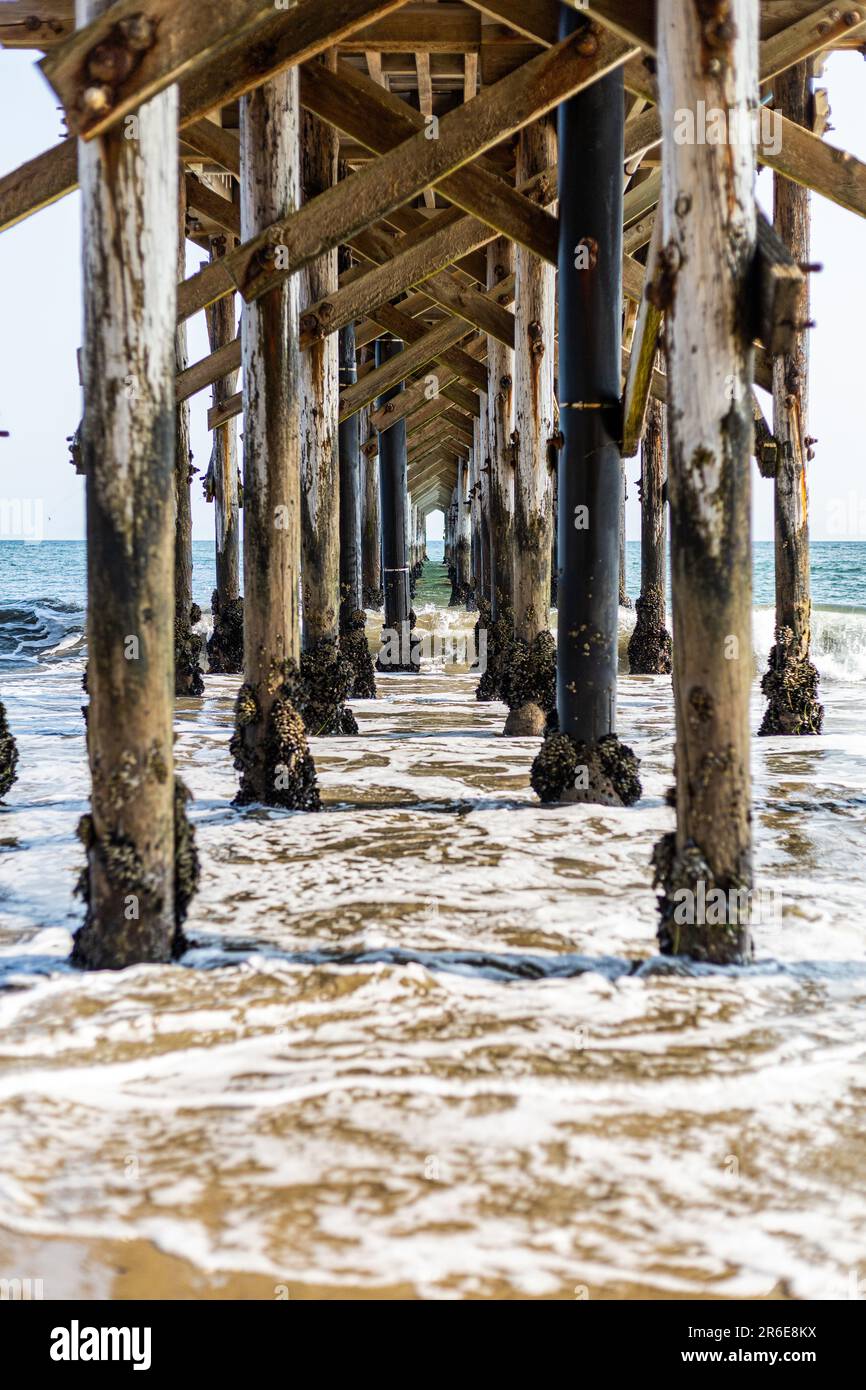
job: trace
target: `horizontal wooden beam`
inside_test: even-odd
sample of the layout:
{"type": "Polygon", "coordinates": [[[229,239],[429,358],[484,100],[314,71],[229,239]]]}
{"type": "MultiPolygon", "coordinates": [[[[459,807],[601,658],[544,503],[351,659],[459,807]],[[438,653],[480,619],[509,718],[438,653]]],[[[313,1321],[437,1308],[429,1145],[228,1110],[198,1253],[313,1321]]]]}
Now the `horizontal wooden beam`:
{"type": "Polygon", "coordinates": [[[462,4],[439,3],[409,6],[402,12],[364,27],[350,37],[340,41],[340,47],[346,51],[361,52],[371,49],[381,53],[469,53],[478,51],[481,40],[481,29],[478,17],[462,4]]]}
{"type": "Polygon", "coordinates": [[[5,0],[0,5],[0,46],[8,48],[32,48],[44,51],[61,43],[75,30],[75,9],[74,0],[46,0],[46,4],[38,0],[5,0]]]}
{"type": "Polygon", "coordinates": [[[283,68],[314,56],[373,19],[400,8],[407,0],[315,0],[299,0],[289,9],[275,7],[274,0],[223,0],[208,9],[206,24],[198,4],[173,0],[119,0],[53,50],[41,62],[43,72],[64,106],[70,132],[89,140],[108,129],[173,82],[181,82],[180,112],[184,119],[205,115],[207,111],[258,85],[283,68]]]}

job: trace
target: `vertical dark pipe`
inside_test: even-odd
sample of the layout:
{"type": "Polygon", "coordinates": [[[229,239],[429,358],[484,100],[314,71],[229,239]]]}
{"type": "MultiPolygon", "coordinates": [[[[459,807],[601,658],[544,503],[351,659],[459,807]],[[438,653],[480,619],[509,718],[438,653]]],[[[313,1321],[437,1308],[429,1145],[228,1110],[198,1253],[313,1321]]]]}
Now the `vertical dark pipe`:
{"type": "MultiPolygon", "coordinates": [[[[401,647],[408,640],[410,607],[409,578],[406,546],[408,495],[407,472],[406,424],[404,418],[380,433],[379,440],[380,500],[382,537],[383,583],[385,612],[384,627],[399,636],[401,647]]],[[[376,341],[376,367],[380,366],[403,349],[402,341],[389,335],[376,341]]],[[[403,390],[402,383],[377,399],[377,407],[381,408],[403,390]]]]}
{"type": "MultiPolygon", "coordinates": [[[[594,742],[614,730],[617,675],[621,463],[616,431],[616,404],[620,398],[621,352],[623,136],[624,110],[622,74],[617,70],[559,106],[560,215],[559,310],[560,336],[559,381],[563,447],[559,455],[558,595],[559,599],[557,697],[560,729],[577,741],[594,742]]],[[[576,28],[577,14],[563,10],[562,27],[576,28]]]]}
{"type": "MultiPolygon", "coordinates": [[[[359,442],[359,417],[357,413],[339,425],[340,535],[340,577],[341,609],[354,611],[362,608],[361,583],[361,472],[359,442]]],[[[354,323],[350,323],[339,333],[339,382],[341,391],[357,381],[357,373],[354,323]]]]}
{"type": "MultiPolygon", "coordinates": [[[[563,442],[558,461],[558,587],[557,699],[560,739],[548,740],[533,769],[533,786],[544,800],[567,798],[620,805],[635,800],[640,791],[633,755],[614,740],[618,652],[619,543],[622,478],[618,419],[621,382],[622,230],[624,106],[622,73],[618,69],[558,107],[560,216],[559,293],[559,372],[560,422],[563,442]]],[[[560,33],[564,37],[586,22],[575,11],[562,7],[560,33]]]]}

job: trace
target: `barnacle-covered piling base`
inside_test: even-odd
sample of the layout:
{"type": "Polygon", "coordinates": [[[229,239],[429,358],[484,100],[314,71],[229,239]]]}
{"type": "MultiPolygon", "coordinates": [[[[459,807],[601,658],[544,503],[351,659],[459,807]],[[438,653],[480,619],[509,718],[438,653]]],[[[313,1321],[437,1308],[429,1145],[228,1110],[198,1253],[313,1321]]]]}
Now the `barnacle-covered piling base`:
{"type": "Polygon", "coordinates": [[[819,677],[817,670],[809,658],[799,659],[792,654],[793,634],[790,628],[777,629],[775,644],[770,651],[767,670],[761,679],[761,688],[768,702],[759,731],[761,736],[780,735],[816,735],[822,733],[824,709],[817,697],[819,677]]]}
{"type": "Polygon", "coordinates": [[[301,677],[297,703],[298,711],[310,736],[354,735],[358,733],[358,726],[353,714],[346,704],[352,693],[355,675],[354,666],[334,638],[321,638],[301,656],[301,677]]]}
{"type": "Polygon", "coordinates": [[[688,841],[681,852],[676,851],[676,835],[672,832],[663,836],[655,845],[652,856],[653,886],[661,890],[657,899],[660,917],[658,940],[662,954],[684,956],[697,961],[723,965],[747,964],[754,957],[750,924],[750,896],[748,882],[717,883],[703,853],[693,841],[688,841]]]}
{"type": "Polygon", "coordinates": [[[636,600],[636,622],[628,644],[629,673],[646,675],[661,674],[670,674],[672,670],[672,644],[671,637],[664,624],[665,605],[663,595],[657,590],[649,590],[636,600]]]}
{"type": "Polygon", "coordinates": [[[365,609],[369,611],[377,611],[383,607],[384,603],[384,592],[381,586],[375,588],[365,585],[363,589],[363,601],[365,609]]]}
{"type": "Polygon", "coordinates": [[[320,802],[314,763],[310,751],[303,720],[297,709],[301,691],[301,679],[295,661],[287,660],[272,670],[268,693],[271,699],[268,712],[264,716],[253,686],[243,683],[236,699],[236,726],[230,744],[234,767],[241,775],[240,786],[232,804],[243,806],[256,802],[296,810],[319,810],[320,802]],[[265,737],[259,737],[262,718],[266,721],[265,737]]]}
{"type": "MultiPolygon", "coordinates": [[[[88,856],[74,890],[86,905],[85,920],[74,936],[71,963],[83,969],[120,969],[140,963],[167,963],[179,957],[188,947],[182,928],[199,881],[200,867],[194,831],[185,808],[192,795],[179,776],[174,778],[174,852],[173,925],[163,917],[164,899],[154,879],[147,874],[135,845],[128,839],[117,835],[106,841],[98,840],[91,813],[80,817],[77,832],[88,856]],[[91,875],[95,870],[112,887],[115,910],[112,921],[96,922],[91,910],[91,875]]],[[[101,894],[104,908],[107,895],[101,894]]]]}
{"type": "Polygon", "coordinates": [[[340,648],[343,655],[352,666],[353,676],[350,693],[353,698],[364,699],[376,699],[376,691],[374,665],[366,633],[366,615],[363,609],[355,609],[348,612],[344,619],[340,639],[340,648]]]}
{"type": "Polygon", "coordinates": [[[16,767],[18,760],[18,752],[16,742],[9,730],[5,707],[0,700],[0,802],[6,796],[17,778],[16,767]]]}
{"type": "Polygon", "coordinates": [[[483,702],[491,701],[502,698],[501,694],[503,674],[509,662],[513,636],[513,614],[511,609],[500,607],[499,614],[496,620],[483,622],[480,616],[476,628],[476,652],[481,653],[480,631],[486,628],[486,668],[480,677],[476,692],[476,700],[483,702]]]}
{"type": "Polygon", "coordinates": [[[182,697],[196,697],[204,694],[204,684],[200,660],[204,643],[202,636],[194,631],[194,627],[201,619],[201,608],[196,604],[192,604],[187,620],[182,616],[175,615],[175,695],[182,697]]]}
{"type": "Polygon", "coordinates": [[[641,785],[638,773],[639,761],[631,748],[621,743],[616,734],[608,734],[594,743],[577,742],[565,733],[551,732],[545,740],[533,763],[530,778],[533,789],[543,803],[588,803],[612,806],[631,806],[638,800],[641,794],[641,785]]]}
{"type": "Polygon", "coordinates": [[[218,590],[212,592],[213,631],[207,643],[207,654],[210,673],[237,674],[243,671],[243,600],[240,596],[224,603],[220,602],[218,590]]]}
{"type": "Polygon", "coordinates": [[[500,695],[510,709],[504,729],[505,736],[543,736],[549,715],[556,707],[556,647],[552,634],[542,630],[528,645],[523,639],[514,639],[504,657],[500,680],[500,695]]]}

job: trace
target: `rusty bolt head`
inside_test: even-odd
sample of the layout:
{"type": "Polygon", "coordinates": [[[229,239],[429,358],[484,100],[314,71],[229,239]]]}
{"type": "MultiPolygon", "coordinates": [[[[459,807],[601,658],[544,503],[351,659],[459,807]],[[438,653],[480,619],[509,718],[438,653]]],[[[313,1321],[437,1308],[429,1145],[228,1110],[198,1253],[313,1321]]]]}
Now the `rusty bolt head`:
{"type": "Polygon", "coordinates": [[[861,13],[855,10],[844,13],[843,20],[847,27],[852,27],[861,22],[861,13]]]}
{"type": "Polygon", "coordinates": [[[138,52],[143,52],[149,49],[154,45],[156,37],[156,27],[154,21],[147,15],[140,13],[136,13],[121,20],[118,26],[129,48],[138,52]]]}
{"type": "Polygon", "coordinates": [[[95,46],[89,55],[87,61],[87,76],[96,82],[111,84],[116,86],[125,80],[133,69],[135,60],[130,50],[116,42],[106,41],[95,46]]]}
{"type": "Polygon", "coordinates": [[[675,212],[677,216],[681,218],[686,216],[692,208],[692,200],[691,195],[681,192],[677,197],[675,204],[675,212]]]}
{"type": "Polygon", "coordinates": [[[581,56],[590,57],[595,55],[598,50],[598,38],[594,32],[588,30],[579,40],[577,44],[577,51],[581,56]]]}

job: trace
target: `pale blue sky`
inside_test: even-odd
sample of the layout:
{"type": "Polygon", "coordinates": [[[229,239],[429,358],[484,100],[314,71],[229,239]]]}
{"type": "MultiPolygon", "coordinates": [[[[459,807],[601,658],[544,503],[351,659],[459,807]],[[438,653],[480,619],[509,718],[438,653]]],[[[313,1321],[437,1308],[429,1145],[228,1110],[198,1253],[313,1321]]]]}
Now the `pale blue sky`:
{"type": "MultiPolygon", "coordinates": [[[[10,431],[10,439],[0,439],[0,499],[42,499],[47,539],[80,538],[84,534],[83,483],[70,466],[65,439],[74,429],[82,413],[75,355],[80,344],[79,201],[76,193],[0,235],[0,281],[3,309],[0,336],[0,428],[10,431]]],[[[861,348],[866,306],[866,222],[817,196],[813,197],[813,259],[824,263],[824,273],[813,277],[812,402],[811,431],[819,440],[810,480],[813,539],[866,539],[866,389],[861,348]]],[[[0,176],[55,143],[62,131],[57,102],[35,65],[37,53],[0,50],[0,176]]],[[[832,55],[821,83],[829,88],[834,129],[828,139],[866,161],[866,66],[858,53],[832,55]]],[[[197,467],[206,469],[210,450],[205,414],[211,393],[203,392],[192,400],[193,448],[197,467]]],[[[772,485],[754,475],[755,539],[772,537],[772,485]]],[[[212,537],[212,509],[204,503],[197,480],[193,487],[194,534],[198,540],[212,537]]],[[[190,361],[207,354],[207,338],[202,314],[189,324],[190,361]]],[[[631,486],[627,524],[630,539],[640,536],[635,486],[631,486]]],[[[759,197],[766,208],[772,199],[769,173],[759,179],[759,197]]],[[[188,243],[188,273],[196,269],[203,256],[188,243]]],[[[628,478],[636,479],[640,463],[628,461],[628,478]]]]}

